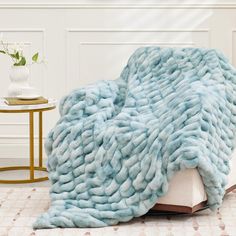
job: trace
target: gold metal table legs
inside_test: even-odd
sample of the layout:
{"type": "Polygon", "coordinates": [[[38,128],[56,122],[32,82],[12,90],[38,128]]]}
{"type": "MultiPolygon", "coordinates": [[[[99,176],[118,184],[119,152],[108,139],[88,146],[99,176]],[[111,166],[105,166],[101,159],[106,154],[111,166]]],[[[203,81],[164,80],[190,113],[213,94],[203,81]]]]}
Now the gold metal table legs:
{"type": "MultiPolygon", "coordinates": [[[[0,184],[19,184],[30,183],[39,182],[43,181],[48,180],[48,177],[41,177],[39,178],[28,179],[12,180],[0,180],[0,184]]],[[[31,172],[30,166],[13,166],[11,167],[2,167],[1,166],[0,171],[5,171],[22,170],[30,170],[31,172]]],[[[38,167],[34,167],[33,170],[34,173],[34,170],[41,171],[47,171],[46,168],[42,167],[43,168],[38,167]]]]}
{"type": "Polygon", "coordinates": [[[42,156],[43,158],[43,152],[42,154],[43,146],[43,141],[42,143],[43,137],[43,126],[42,124],[43,120],[42,115],[42,111],[40,111],[39,114],[39,167],[42,167],[43,163],[42,156]]]}
{"type": "Polygon", "coordinates": [[[30,180],[33,180],[34,178],[34,114],[35,113],[31,112],[29,114],[29,125],[30,125],[29,129],[30,145],[29,144],[30,148],[30,180]]]}
{"type": "Polygon", "coordinates": [[[39,117],[39,161],[38,166],[35,166],[34,161],[34,115],[35,111],[30,111],[29,114],[29,138],[30,158],[30,165],[28,166],[18,166],[4,167],[0,167],[0,171],[24,170],[29,170],[30,177],[29,179],[11,180],[0,180],[0,183],[7,184],[12,184],[29,183],[38,182],[48,180],[48,177],[42,177],[36,178],[35,175],[35,170],[40,171],[47,171],[45,167],[43,167],[43,126],[42,121],[43,123],[42,111],[38,111],[39,117]]]}

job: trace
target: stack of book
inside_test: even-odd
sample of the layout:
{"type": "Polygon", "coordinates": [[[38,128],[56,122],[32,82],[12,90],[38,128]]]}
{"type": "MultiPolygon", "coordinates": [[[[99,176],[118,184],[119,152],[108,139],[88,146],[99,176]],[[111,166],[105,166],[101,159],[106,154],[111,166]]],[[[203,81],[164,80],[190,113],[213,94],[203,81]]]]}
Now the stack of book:
{"type": "Polygon", "coordinates": [[[48,99],[47,99],[43,97],[39,97],[35,99],[21,99],[13,97],[5,97],[4,99],[6,104],[9,105],[32,105],[43,104],[48,103],[48,99]]]}

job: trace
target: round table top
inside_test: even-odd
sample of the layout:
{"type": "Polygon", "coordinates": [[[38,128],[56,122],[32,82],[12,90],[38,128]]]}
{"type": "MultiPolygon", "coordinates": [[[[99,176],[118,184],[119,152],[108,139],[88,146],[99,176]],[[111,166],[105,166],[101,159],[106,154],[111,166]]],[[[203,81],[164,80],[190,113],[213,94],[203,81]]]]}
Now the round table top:
{"type": "Polygon", "coordinates": [[[48,99],[48,103],[43,104],[31,105],[7,105],[4,100],[4,98],[0,98],[0,113],[17,113],[30,112],[34,111],[32,112],[51,110],[55,108],[57,104],[57,101],[54,99],[48,99]]]}

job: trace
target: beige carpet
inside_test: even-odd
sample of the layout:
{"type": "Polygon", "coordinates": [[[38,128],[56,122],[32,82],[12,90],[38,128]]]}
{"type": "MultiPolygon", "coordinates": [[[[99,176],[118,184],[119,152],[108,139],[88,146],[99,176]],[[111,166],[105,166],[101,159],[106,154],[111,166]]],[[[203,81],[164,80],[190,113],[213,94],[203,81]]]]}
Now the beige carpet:
{"type": "Polygon", "coordinates": [[[0,190],[0,236],[26,236],[31,235],[60,236],[64,235],[69,236],[110,236],[114,235],[121,236],[157,236],[161,235],[176,236],[192,235],[197,236],[215,236],[219,235],[224,236],[228,235],[232,236],[236,236],[236,191],[227,195],[222,206],[218,212],[213,213],[208,210],[201,211],[193,215],[153,216],[147,216],[138,218],[128,223],[124,223],[116,226],[96,229],[63,229],[41,230],[34,231],[32,228],[32,224],[38,216],[48,208],[49,202],[48,187],[42,187],[38,188],[30,187],[6,187],[8,188],[2,187],[0,190]]]}

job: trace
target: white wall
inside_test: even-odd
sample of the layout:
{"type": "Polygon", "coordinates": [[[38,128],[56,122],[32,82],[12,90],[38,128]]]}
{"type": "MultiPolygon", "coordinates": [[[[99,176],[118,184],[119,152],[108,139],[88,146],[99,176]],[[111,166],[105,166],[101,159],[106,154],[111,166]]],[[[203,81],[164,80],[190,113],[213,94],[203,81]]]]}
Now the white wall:
{"type": "MultiPolygon", "coordinates": [[[[72,89],[83,86],[101,79],[114,79],[118,77],[129,56],[137,47],[147,45],[204,47],[217,48],[223,51],[236,66],[236,1],[193,1],[164,1],[124,0],[120,1],[110,0],[84,0],[72,1],[60,0],[54,1],[40,0],[10,0],[6,1],[0,0],[0,32],[4,32],[4,37],[11,42],[23,42],[28,56],[38,49],[48,60],[47,66],[35,66],[31,68],[30,81],[46,96],[54,97],[58,99],[72,89]]],[[[27,127],[28,119],[27,115],[0,114],[0,158],[13,157],[27,157],[28,153],[27,127]]],[[[9,82],[8,77],[10,64],[10,60],[0,54],[0,95],[4,96],[9,82]]],[[[58,111],[45,112],[45,134],[58,118],[58,111]]]]}

